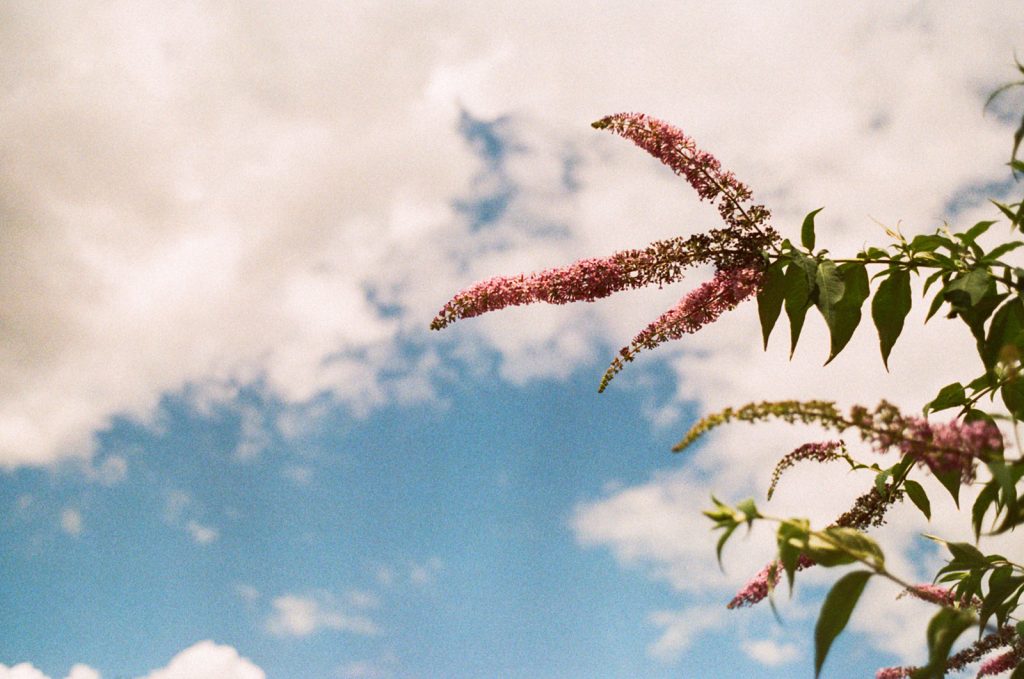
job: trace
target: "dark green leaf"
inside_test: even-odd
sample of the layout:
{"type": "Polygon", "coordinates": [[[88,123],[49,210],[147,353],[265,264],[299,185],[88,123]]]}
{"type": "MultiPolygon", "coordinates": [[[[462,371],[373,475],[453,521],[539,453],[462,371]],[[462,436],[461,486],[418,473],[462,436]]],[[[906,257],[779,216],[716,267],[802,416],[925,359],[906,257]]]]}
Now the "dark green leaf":
{"type": "Polygon", "coordinates": [[[1010,207],[1002,203],[989,199],[1008,219],[1010,219],[1011,223],[1015,221],[1015,215],[1010,207]]]}
{"type": "Polygon", "coordinates": [[[988,509],[997,499],[999,488],[998,483],[994,481],[990,481],[982,490],[979,494],[972,508],[972,525],[976,539],[980,536],[985,515],[988,509]]]}
{"type": "Polygon", "coordinates": [[[970,543],[958,542],[947,542],[945,545],[957,563],[962,566],[968,568],[986,568],[990,565],[984,554],[970,543]]]}
{"type": "Polygon", "coordinates": [[[949,239],[937,234],[922,234],[914,237],[910,242],[909,247],[912,252],[931,252],[942,246],[950,247],[952,243],[949,239]]]}
{"type": "Polygon", "coordinates": [[[1024,379],[1019,377],[1003,384],[1000,389],[1000,393],[1004,403],[1011,414],[1018,420],[1024,419],[1024,379]]]}
{"type": "Polygon", "coordinates": [[[911,500],[914,504],[924,515],[930,521],[930,503],[926,493],[921,485],[915,481],[908,479],[904,481],[904,489],[911,500]]]}
{"type": "Polygon", "coordinates": [[[998,246],[988,253],[986,255],[983,261],[988,262],[993,262],[1003,255],[1021,246],[1024,246],[1024,241],[1009,241],[998,246]]]}
{"type": "Polygon", "coordinates": [[[960,610],[943,608],[929,622],[927,636],[929,651],[929,660],[928,665],[916,671],[911,675],[913,679],[937,679],[946,675],[946,663],[953,644],[962,633],[974,623],[973,615],[960,610]]]}
{"type": "Polygon", "coordinates": [[[924,414],[934,411],[938,411],[949,408],[964,405],[966,402],[966,394],[963,385],[957,381],[942,388],[936,397],[924,407],[924,414]]]}
{"type": "Polygon", "coordinates": [[[961,475],[959,470],[955,469],[954,470],[943,472],[937,472],[935,476],[951,495],[958,509],[959,507],[959,493],[961,482],[961,475]]]}
{"type": "Polygon", "coordinates": [[[955,279],[945,286],[943,291],[946,299],[956,306],[964,307],[977,305],[988,292],[991,281],[991,274],[984,267],[972,270],[966,274],[955,279]]]}
{"type": "Polygon", "coordinates": [[[966,244],[974,243],[978,237],[987,231],[996,221],[981,221],[976,224],[967,231],[968,232],[955,234],[956,237],[966,244]]]}
{"type": "Polygon", "coordinates": [[[910,276],[907,271],[893,267],[889,275],[879,286],[872,303],[872,317],[879,335],[880,345],[884,365],[888,370],[887,361],[892,348],[903,329],[905,319],[912,307],[910,276]]]}
{"type": "Polygon", "coordinates": [[[762,288],[757,297],[758,311],[762,332],[764,348],[767,349],[769,337],[780,314],[786,295],[785,279],[782,260],[778,260],[766,268],[762,282],[762,288]]]}
{"type": "Polygon", "coordinates": [[[943,293],[940,291],[934,298],[930,306],[927,314],[925,319],[925,323],[937,312],[942,305],[945,300],[943,293]]]}
{"type": "Polygon", "coordinates": [[[833,641],[844,629],[872,573],[868,571],[855,571],[844,576],[832,587],[823,604],[815,629],[815,678],[819,677],[824,663],[833,641]]]}
{"type": "Polygon", "coordinates": [[[931,286],[937,280],[943,275],[944,271],[938,270],[929,276],[925,281],[923,288],[922,296],[926,296],[931,286]]]}
{"type": "Polygon", "coordinates": [[[813,251],[815,244],[815,232],[814,221],[816,214],[825,208],[821,207],[807,214],[803,222],[801,230],[801,240],[803,247],[808,250],[813,251]]]}
{"type": "Polygon", "coordinates": [[[799,263],[793,262],[787,268],[784,281],[785,287],[785,298],[784,303],[786,312],[790,322],[791,345],[790,358],[793,354],[803,326],[807,311],[811,305],[810,297],[811,287],[804,269],[799,263]]]}
{"type": "Polygon", "coordinates": [[[861,320],[861,308],[870,293],[867,271],[864,265],[859,263],[845,263],[839,267],[837,272],[843,282],[843,294],[832,307],[830,315],[824,316],[830,332],[830,353],[826,365],[834,359],[847,345],[861,320]]]}
{"type": "Polygon", "coordinates": [[[1000,354],[1004,347],[1014,344],[1024,328],[1024,303],[1019,297],[1014,297],[997,310],[992,319],[984,345],[982,356],[983,361],[987,369],[991,370],[999,358],[1000,354]]]}

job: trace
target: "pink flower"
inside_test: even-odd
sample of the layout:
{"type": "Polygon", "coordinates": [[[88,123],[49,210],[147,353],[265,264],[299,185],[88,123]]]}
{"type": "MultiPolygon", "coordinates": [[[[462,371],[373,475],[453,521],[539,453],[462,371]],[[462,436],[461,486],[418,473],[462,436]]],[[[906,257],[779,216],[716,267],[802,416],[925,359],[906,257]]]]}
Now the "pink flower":
{"type": "Polygon", "coordinates": [[[694,333],[706,325],[715,321],[726,311],[730,310],[759,291],[762,278],[761,270],[754,268],[719,270],[713,279],[692,291],[674,308],[665,313],[637,335],[629,345],[620,351],[620,356],[614,359],[602,380],[599,391],[603,390],[614,376],[643,349],[651,349],[667,341],[679,339],[685,334],[694,333]]]}
{"type": "MultiPolygon", "coordinates": [[[[771,590],[777,585],[783,569],[782,564],[776,560],[768,564],[757,573],[734,597],[727,605],[727,608],[732,609],[754,605],[766,598],[771,590]]],[[[813,560],[801,554],[797,562],[797,571],[815,565],[813,560]]]]}
{"type": "Polygon", "coordinates": [[[991,675],[995,675],[1015,668],[1022,661],[1022,654],[1020,650],[1015,649],[986,660],[980,667],[977,677],[981,677],[991,675]]]}
{"type": "Polygon", "coordinates": [[[904,679],[910,677],[914,668],[899,666],[892,667],[882,668],[876,671],[875,679],[904,679]]]}
{"type": "Polygon", "coordinates": [[[697,148],[693,140],[676,127],[659,119],[639,113],[621,113],[603,118],[592,125],[596,128],[609,130],[632,141],[684,178],[697,192],[701,199],[714,202],[720,198],[719,211],[724,221],[731,227],[748,231],[756,231],[770,219],[770,212],[761,205],[743,205],[751,199],[751,190],[730,172],[722,171],[720,163],[714,156],[697,148]]]}
{"type": "Polygon", "coordinates": [[[915,597],[941,606],[962,608],[967,607],[977,607],[981,605],[981,601],[975,597],[971,599],[957,598],[955,592],[948,588],[931,584],[919,584],[904,591],[900,596],[904,594],[909,594],[915,597]]]}

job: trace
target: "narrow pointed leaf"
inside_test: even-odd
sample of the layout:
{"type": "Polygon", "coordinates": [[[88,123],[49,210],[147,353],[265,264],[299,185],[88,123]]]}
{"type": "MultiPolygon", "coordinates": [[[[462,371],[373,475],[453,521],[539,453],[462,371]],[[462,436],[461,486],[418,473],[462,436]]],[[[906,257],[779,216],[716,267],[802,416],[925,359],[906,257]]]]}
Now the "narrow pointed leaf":
{"type": "Polygon", "coordinates": [[[942,608],[932,619],[929,623],[927,631],[927,636],[929,651],[929,660],[928,665],[914,672],[911,676],[915,679],[938,679],[946,675],[946,663],[953,644],[960,635],[975,622],[973,615],[960,610],[948,608],[942,608]]]}
{"type": "Polygon", "coordinates": [[[830,353],[826,365],[834,359],[847,345],[860,322],[862,317],[861,309],[870,292],[867,272],[865,266],[859,263],[846,263],[838,268],[838,273],[843,283],[843,295],[833,306],[830,316],[825,318],[830,332],[830,353]]]}
{"type": "Polygon", "coordinates": [[[810,307],[810,284],[803,268],[796,263],[792,263],[788,267],[785,274],[785,295],[784,306],[790,322],[790,331],[791,343],[790,358],[793,354],[803,326],[807,311],[810,307]]]}
{"type": "Polygon", "coordinates": [[[989,331],[985,340],[982,358],[986,367],[991,370],[998,359],[1001,351],[1005,346],[1015,344],[1017,338],[1024,329],[1024,301],[1015,296],[996,311],[989,326],[989,331]]]}
{"type": "Polygon", "coordinates": [[[766,269],[764,274],[761,292],[757,295],[758,313],[761,326],[764,348],[767,349],[769,337],[780,314],[786,295],[785,276],[783,270],[783,262],[780,260],[775,262],[766,269]]]}
{"type": "Polygon", "coordinates": [[[888,371],[887,361],[892,348],[903,330],[905,319],[912,306],[910,275],[906,270],[892,268],[890,274],[879,286],[872,303],[872,318],[878,333],[883,363],[888,371]]]}
{"type": "Polygon", "coordinates": [[[855,571],[846,575],[835,584],[826,597],[815,628],[815,678],[819,677],[827,655],[833,642],[844,629],[872,573],[868,571],[855,571]]]}
{"type": "Polygon", "coordinates": [[[813,250],[815,245],[815,232],[814,221],[816,214],[825,208],[821,207],[807,214],[803,222],[801,230],[801,242],[804,247],[809,250],[813,250]]]}
{"type": "Polygon", "coordinates": [[[953,407],[964,405],[967,402],[965,389],[962,384],[957,381],[942,388],[936,397],[924,407],[924,414],[927,416],[929,412],[939,411],[953,407]]]}
{"type": "Polygon", "coordinates": [[[930,502],[924,489],[918,482],[909,479],[904,481],[904,489],[914,504],[924,515],[930,521],[930,502]]]}

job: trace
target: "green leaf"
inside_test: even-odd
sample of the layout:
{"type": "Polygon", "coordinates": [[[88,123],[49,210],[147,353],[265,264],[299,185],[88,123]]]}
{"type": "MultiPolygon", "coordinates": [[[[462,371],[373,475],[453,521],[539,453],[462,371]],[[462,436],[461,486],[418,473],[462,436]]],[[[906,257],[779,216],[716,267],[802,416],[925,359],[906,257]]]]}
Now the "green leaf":
{"type": "Polygon", "coordinates": [[[927,295],[929,289],[945,272],[941,270],[938,270],[926,278],[925,283],[923,287],[922,297],[927,295]]]}
{"type": "Polygon", "coordinates": [[[805,270],[797,261],[787,267],[784,283],[785,287],[785,295],[784,306],[790,322],[791,345],[790,358],[792,358],[803,326],[807,311],[811,305],[810,297],[811,287],[805,270]]]}
{"type": "Polygon", "coordinates": [[[967,232],[955,234],[956,237],[966,244],[974,243],[978,237],[987,231],[996,221],[981,221],[970,228],[967,232]]]}
{"type": "Polygon", "coordinates": [[[827,319],[833,308],[842,298],[846,287],[835,263],[829,260],[824,260],[818,264],[815,276],[815,281],[818,292],[817,304],[822,313],[827,319]]]}
{"type": "Polygon", "coordinates": [[[803,222],[801,230],[801,240],[803,247],[812,252],[815,245],[815,231],[814,220],[817,213],[825,208],[821,207],[807,214],[803,222]]]}
{"type": "Polygon", "coordinates": [[[976,268],[966,274],[955,279],[945,286],[943,290],[946,300],[957,306],[965,307],[977,305],[988,292],[991,281],[991,274],[985,268],[976,268]]]}
{"type": "Polygon", "coordinates": [[[765,269],[761,290],[757,297],[758,311],[762,332],[764,349],[767,349],[769,337],[780,314],[786,295],[786,286],[782,260],[778,260],[765,269]]]}
{"type": "Polygon", "coordinates": [[[926,416],[930,412],[943,410],[949,408],[963,405],[967,402],[965,390],[962,384],[957,381],[942,388],[936,397],[924,407],[924,413],[926,416]]]}
{"type": "Polygon", "coordinates": [[[826,365],[834,359],[847,345],[861,320],[861,308],[870,293],[866,267],[859,263],[845,263],[838,268],[838,273],[843,283],[843,294],[831,309],[831,314],[824,317],[830,332],[830,353],[826,365]]]}
{"type": "Polygon", "coordinates": [[[878,332],[883,363],[888,371],[887,361],[892,348],[903,329],[905,319],[912,306],[910,278],[908,271],[892,267],[889,275],[879,286],[872,303],[872,317],[878,332]]]}
{"type": "Polygon", "coordinates": [[[1024,379],[1019,377],[1003,384],[1000,389],[1000,393],[1004,403],[1011,414],[1019,420],[1024,418],[1024,379]]]}
{"type": "Polygon", "coordinates": [[[789,587],[792,594],[795,571],[801,551],[807,545],[809,529],[809,521],[797,519],[783,522],[779,525],[777,533],[777,542],[779,549],[779,559],[786,574],[789,587]]]}
{"type": "Polygon", "coordinates": [[[967,568],[988,568],[990,564],[983,553],[975,547],[969,543],[959,542],[946,542],[945,545],[957,564],[967,568]]]}
{"type": "Polygon", "coordinates": [[[735,531],[738,528],[739,524],[733,524],[725,529],[722,535],[719,539],[716,546],[716,556],[720,569],[724,569],[721,556],[724,546],[735,531]]]}
{"type": "Polygon", "coordinates": [[[914,672],[911,676],[915,679],[937,679],[945,676],[946,664],[952,645],[961,634],[974,623],[974,618],[972,614],[959,610],[947,608],[942,608],[932,619],[929,623],[927,631],[927,636],[929,651],[929,660],[928,665],[914,672]]]}
{"type": "Polygon", "coordinates": [[[983,346],[982,359],[987,369],[991,370],[999,358],[1000,354],[1004,347],[1015,344],[1018,337],[1024,329],[1024,302],[1018,297],[1013,297],[995,312],[989,327],[989,331],[983,346]]]}
{"type": "Polygon", "coordinates": [[[988,509],[997,499],[999,488],[998,482],[990,481],[982,490],[979,494],[972,508],[972,525],[976,539],[980,536],[985,515],[988,509]]]}
{"type": "Polygon", "coordinates": [[[925,324],[936,313],[945,301],[944,295],[941,290],[933,299],[925,319],[925,324]]]}
{"type": "Polygon", "coordinates": [[[904,489],[907,494],[916,507],[923,513],[926,519],[930,520],[930,503],[926,493],[921,485],[915,481],[908,479],[904,481],[904,489]]]}
{"type": "Polygon", "coordinates": [[[1011,208],[1004,204],[994,200],[990,199],[990,203],[991,202],[1013,223],[1015,220],[1015,215],[1011,208]]]}
{"type": "Polygon", "coordinates": [[[958,509],[959,507],[959,493],[961,482],[961,472],[957,469],[948,471],[935,473],[935,476],[951,495],[958,509]]]}
{"type": "Polygon", "coordinates": [[[821,609],[815,630],[815,678],[819,677],[827,655],[833,642],[844,629],[872,573],[868,571],[853,571],[837,581],[828,594],[821,609]]]}
{"type": "Polygon", "coordinates": [[[1003,255],[1021,246],[1024,246],[1024,241],[1011,241],[1002,244],[987,253],[983,261],[987,263],[994,262],[1003,255]]]}

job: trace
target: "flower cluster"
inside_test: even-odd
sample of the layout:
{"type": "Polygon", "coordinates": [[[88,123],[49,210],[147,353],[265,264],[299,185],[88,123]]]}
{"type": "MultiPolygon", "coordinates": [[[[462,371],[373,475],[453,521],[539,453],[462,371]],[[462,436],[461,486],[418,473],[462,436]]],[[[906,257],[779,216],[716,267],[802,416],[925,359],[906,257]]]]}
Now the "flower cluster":
{"type": "MultiPolygon", "coordinates": [[[[1013,650],[994,657],[983,663],[979,670],[978,677],[999,673],[1020,664],[1022,658],[1019,643],[1014,627],[1007,625],[987,635],[947,659],[945,669],[946,673],[959,671],[980,660],[992,650],[1012,645],[1013,650]]],[[[876,672],[875,679],[908,679],[922,668],[912,666],[883,667],[876,672]]]]}
{"type": "Polygon", "coordinates": [[[655,118],[639,113],[624,113],[603,118],[592,125],[598,129],[607,129],[632,141],[684,178],[697,192],[701,199],[713,202],[720,198],[719,211],[726,224],[740,230],[759,230],[766,224],[771,215],[763,205],[743,206],[752,197],[749,188],[737,180],[732,173],[722,171],[720,162],[709,153],[699,150],[693,140],[673,126],[655,118]]]}
{"type": "Polygon", "coordinates": [[[783,472],[800,461],[809,460],[825,463],[842,459],[849,459],[846,453],[845,444],[841,441],[831,441],[827,442],[803,444],[780,460],[773,471],[767,495],[769,501],[772,497],[783,472]]]}
{"type": "Polygon", "coordinates": [[[684,238],[654,242],[645,249],[624,251],[605,258],[584,259],[569,266],[526,275],[496,277],[478,283],[461,292],[444,305],[430,325],[437,331],[460,319],[474,317],[490,311],[537,302],[560,304],[581,301],[592,302],[623,290],[655,284],[661,286],[682,280],[684,269],[699,264],[712,264],[717,272],[713,280],[697,288],[634,338],[612,363],[601,382],[602,391],[615,374],[640,351],[700,329],[760,290],[765,259],[763,253],[780,238],[768,222],[771,213],[763,206],[750,203],[751,190],[728,172],[723,171],[717,158],[697,148],[694,141],[674,126],[643,114],[626,113],[607,117],[593,124],[596,128],[607,129],[633,141],[680,175],[695,189],[701,199],[716,203],[726,227],[684,238]]]}
{"type": "Polygon", "coordinates": [[[985,661],[979,669],[977,677],[989,676],[998,674],[1016,668],[1024,659],[1024,648],[1015,646],[1012,650],[993,657],[985,661]]]}
{"type": "Polygon", "coordinates": [[[693,333],[718,319],[721,314],[736,307],[740,303],[759,291],[762,273],[756,268],[720,269],[711,281],[703,284],[690,293],[674,308],[665,313],[636,336],[628,346],[620,350],[620,355],[614,359],[605,374],[598,389],[602,392],[612,378],[643,349],[651,349],[667,341],[679,339],[685,334],[693,333]]]}
{"type": "MultiPolygon", "coordinates": [[[[750,580],[744,586],[727,605],[727,608],[732,609],[751,606],[765,599],[778,583],[783,568],[781,562],[776,560],[769,563],[750,580]]],[[[802,570],[813,565],[817,562],[802,554],[797,559],[796,570],[802,570]]]]}
{"type": "Polygon", "coordinates": [[[945,607],[968,608],[980,608],[982,601],[976,597],[970,598],[958,597],[954,591],[945,587],[926,583],[916,585],[904,591],[900,596],[908,594],[922,600],[945,607]]]}
{"type": "Polygon", "coordinates": [[[904,416],[893,405],[883,401],[872,414],[862,407],[855,407],[851,412],[851,423],[860,430],[863,440],[870,442],[879,453],[895,448],[905,455],[910,455],[921,465],[938,474],[959,471],[963,483],[971,483],[974,479],[976,465],[979,460],[983,461],[1002,450],[1003,444],[1001,433],[994,424],[981,420],[970,422],[931,423],[921,418],[904,416]]]}

